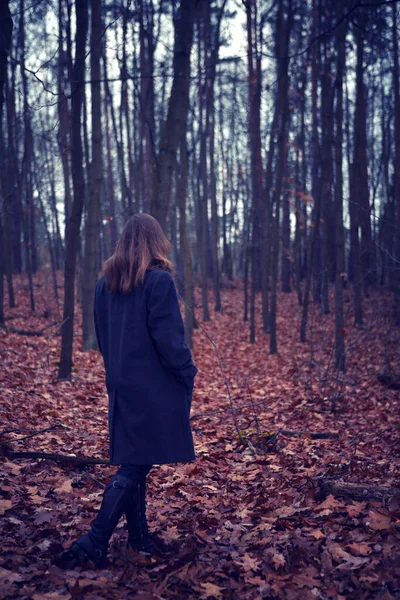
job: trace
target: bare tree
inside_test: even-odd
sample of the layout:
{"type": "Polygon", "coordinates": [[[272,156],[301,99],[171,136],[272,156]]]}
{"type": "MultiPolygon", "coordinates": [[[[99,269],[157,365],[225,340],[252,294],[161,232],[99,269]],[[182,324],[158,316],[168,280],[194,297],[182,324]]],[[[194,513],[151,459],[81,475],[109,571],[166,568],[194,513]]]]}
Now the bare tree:
{"type": "MultiPolygon", "coordinates": [[[[334,198],[335,220],[335,238],[336,246],[335,250],[336,260],[335,287],[335,359],[336,369],[345,370],[345,347],[343,303],[343,292],[345,276],[343,216],[343,106],[343,73],[345,65],[345,54],[346,24],[344,20],[337,29],[336,38],[336,47],[337,53],[335,89],[336,93],[335,134],[335,193],[334,198]]],[[[339,4],[341,10],[344,10],[344,0],[341,0],[339,4]]]]}
{"type": "Polygon", "coordinates": [[[58,379],[65,379],[70,378],[72,371],[73,334],[74,324],[75,300],[75,281],[76,261],[79,245],[81,218],[84,204],[85,184],[83,165],[83,155],[81,131],[81,119],[84,96],[83,84],[85,68],[85,54],[88,23],[88,9],[87,0],[77,0],[75,4],[77,26],[76,31],[75,58],[72,76],[74,84],[72,92],[71,125],[71,158],[73,189],[73,201],[67,225],[66,242],[66,253],[64,273],[64,301],[61,351],[58,375],[58,379]]]}
{"type": "Polygon", "coordinates": [[[2,119],[4,99],[4,87],[6,78],[8,53],[11,43],[13,25],[9,8],[9,2],[5,1],[0,4],[0,156],[1,166],[0,175],[1,193],[0,216],[0,326],[4,326],[4,312],[3,308],[4,304],[3,276],[4,270],[3,262],[4,252],[4,238],[2,212],[3,214],[2,205],[4,202],[5,182],[4,163],[5,165],[4,146],[2,131],[2,119]]]}
{"type": "Polygon", "coordinates": [[[175,38],[173,68],[174,72],[171,91],[169,100],[167,117],[161,139],[154,182],[151,212],[165,229],[171,201],[172,187],[172,177],[175,166],[178,147],[179,143],[186,131],[187,113],[189,104],[190,62],[190,54],[193,36],[194,19],[196,7],[196,1],[190,0],[181,0],[179,10],[175,24],[175,38]]]}
{"type": "Polygon", "coordinates": [[[82,320],[83,348],[88,349],[97,347],[93,318],[93,305],[94,291],[98,269],[98,244],[100,228],[100,200],[102,181],[102,143],[101,120],[101,94],[100,71],[101,49],[101,0],[91,0],[91,98],[92,102],[91,119],[92,124],[91,131],[92,152],[87,213],[85,228],[85,247],[83,277],[82,320]]]}

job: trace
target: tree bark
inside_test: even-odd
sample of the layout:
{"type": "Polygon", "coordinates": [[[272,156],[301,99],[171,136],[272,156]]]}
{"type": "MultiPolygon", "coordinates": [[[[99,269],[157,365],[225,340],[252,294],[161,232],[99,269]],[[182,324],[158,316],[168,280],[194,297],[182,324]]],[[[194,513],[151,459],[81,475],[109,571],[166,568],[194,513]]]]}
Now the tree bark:
{"type": "Polygon", "coordinates": [[[100,80],[101,36],[102,32],[101,21],[101,0],[91,0],[91,97],[92,101],[91,120],[92,149],[91,174],[85,230],[85,241],[83,277],[82,314],[82,329],[83,337],[82,341],[84,349],[97,349],[97,344],[93,318],[93,306],[94,292],[98,271],[98,242],[100,230],[100,200],[102,181],[102,144],[101,121],[101,85],[100,80]]]}
{"type": "MultiPolygon", "coordinates": [[[[345,356],[345,342],[343,302],[343,295],[345,276],[343,213],[343,103],[343,73],[345,65],[345,52],[346,24],[343,20],[337,31],[336,38],[336,48],[337,54],[335,86],[336,90],[335,137],[335,182],[334,199],[335,221],[335,265],[336,269],[335,278],[335,362],[336,368],[344,371],[346,367],[345,356]]],[[[344,9],[344,0],[340,1],[340,7],[344,9]]]]}
{"type": "Polygon", "coordinates": [[[183,296],[185,304],[184,310],[185,332],[186,343],[192,348],[194,319],[193,316],[193,278],[191,254],[187,233],[186,216],[186,202],[188,183],[188,159],[187,154],[186,139],[183,139],[181,144],[180,153],[180,169],[177,193],[177,197],[179,209],[179,234],[180,250],[183,267],[183,277],[184,281],[183,296]]]}
{"type": "MultiPolygon", "coordinates": [[[[258,47],[258,29],[257,0],[250,0],[246,3],[247,31],[247,50],[249,81],[248,89],[249,107],[249,129],[251,164],[252,198],[250,211],[251,247],[250,255],[251,275],[250,314],[250,342],[255,343],[255,302],[258,273],[257,264],[259,260],[261,236],[266,237],[263,225],[263,215],[261,209],[261,201],[263,194],[263,174],[261,152],[260,110],[261,102],[261,57],[258,47]]],[[[260,252],[264,259],[265,252],[260,252]]]]}
{"type": "Polygon", "coordinates": [[[396,4],[392,5],[392,23],[393,45],[393,73],[394,95],[395,117],[395,158],[394,189],[394,199],[396,214],[396,223],[397,229],[395,238],[396,242],[396,253],[397,259],[396,263],[395,302],[395,324],[400,327],[400,234],[400,98],[399,65],[399,61],[398,40],[396,4]]]}
{"type": "Polygon", "coordinates": [[[280,205],[284,173],[286,169],[288,151],[289,107],[288,91],[289,87],[289,75],[288,71],[289,59],[290,34],[293,22],[293,15],[292,0],[287,1],[287,17],[284,19],[284,1],[280,0],[278,8],[278,14],[276,34],[277,38],[278,76],[279,88],[276,100],[280,107],[278,147],[279,151],[274,198],[275,214],[273,225],[272,253],[271,262],[271,301],[270,324],[270,354],[278,353],[277,342],[276,320],[278,269],[280,243],[280,205]]]}
{"type": "Polygon", "coordinates": [[[190,65],[190,54],[192,45],[194,21],[196,2],[192,0],[181,0],[179,11],[175,26],[175,37],[173,67],[174,72],[171,92],[169,100],[167,117],[162,135],[154,182],[151,210],[153,215],[165,230],[171,202],[172,184],[172,177],[176,162],[178,145],[185,134],[189,101],[190,65]]]}
{"type": "MultiPolygon", "coordinates": [[[[321,179],[319,171],[319,165],[320,161],[319,152],[318,123],[317,101],[318,93],[318,70],[316,41],[312,48],[312,64],[311,68],[312,90],[311,94],[312,116],[312,137],[311,142],[312,164],[312,194],[314,203],[313,216],[313,228],[309,240],[307,263],[308,268],[305,285],[301,323],[300,332],[300,341],[305,343],[308,318],[309,296],[311,287],[312,275],[314,275],[314,302],[320,301],[320,292],[321,288],[320,281],[320,236],[319,232],[320,222],[321,200],[321,179]]],[[[317,1],[313,0],[312,5],[312,26],[311,39],[316,38],[317,30],[317,1]]]]}
{"type": "Polygon", "coordinates": [[[86,39],[88,23],[88,9],[87,0],[77,0],[75,5],[76,9],[76,19],[77,23],[75,57],[72,78],[75,83],[72,95],[71,124],[71,158],[73,189],[73,201],[67,226],[66,245],[66,253],[64,273],[64,300],[61,352],[58,375],[59,380],[71,378],[72,368],[73,335],[74,323],[75,297],[75,282],[76,260],[79,244],[81,220],[84,202],[85,184],[83,166],[83,156],[81,130],[81,122],[82,106],[84,97],[83,86],[85,67],[85,59],[86,39]]]}

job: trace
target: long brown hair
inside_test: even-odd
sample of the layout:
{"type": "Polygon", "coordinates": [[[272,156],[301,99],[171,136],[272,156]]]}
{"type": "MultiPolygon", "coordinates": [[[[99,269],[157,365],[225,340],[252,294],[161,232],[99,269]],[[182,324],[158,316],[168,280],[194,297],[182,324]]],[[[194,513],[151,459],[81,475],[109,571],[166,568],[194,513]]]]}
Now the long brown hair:
{"type": "Polygon", "coordinates": [[[171,249],[171,245],[157,220],[148,213],[136,213],[127,220],[116,246],[114,254],[105,262],[103,272],[107,288],[113,293],[118,292],[129,293],[133,287],[143,283],[146,270],[151,270],[160,268],[171,272],[172,265],[167,256],[171,249]]]}

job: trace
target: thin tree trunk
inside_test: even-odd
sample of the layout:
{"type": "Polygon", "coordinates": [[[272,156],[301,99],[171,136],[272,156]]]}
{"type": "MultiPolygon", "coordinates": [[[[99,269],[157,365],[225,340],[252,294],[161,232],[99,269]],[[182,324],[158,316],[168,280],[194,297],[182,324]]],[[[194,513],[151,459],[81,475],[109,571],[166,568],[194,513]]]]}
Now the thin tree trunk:
{"type": "Polygon", "coordinates": [[[76,33],[76,52],[72,78],[75,83],[72,96],[71,125],[71,158],[73,189],[73,200],[70,217],[68,220],[66,242],[66,254],[64,274],[64,301],[61,352],[58,375],[59,380],[71,378],[72,368],[72,358],[75,300],[75,281],[76,259],[79,247],[80,227],[84,201],[85,185],[83,166],[83,157],[81,131],[81,123],[82,105],[84,97],[82,83],[84,79],[86,39],[88,23],[88,11],[87,0],[77,0],[75,5],[77,26],[76,33]]]}
{"type": "MultiPolygon", "coordinates": [[[[313,227],[309,241],[307,264],[308,269],[306,278],[300,332],[300,341],[305,343],[308,318],[309,297],[313,273],[314,275],[314,302],[320,301],[320,292],[321,288],[320,281],[320,237],[319,233],[321,202],[321,185],[322,179],[320,175],[318,166],[320,161],[319,152],[318,125],[317,99],[318,93],[318,75],[317,52],[316,43],[314,43],[312,49],[312,62],[311,69],[312,89],[311,93],[312,117],[312,137],[311,141],[312,163],[312,194],[314,202],[313,217],[313,227]]],[[[316,38],[317,26],[317,1],[313,0],[312,5],[312,26],[311,39],[316,38]]]]}
{"type": "Polygon", "coordinates": [[[100,198],[102,182],[102,144],[101,121],[101,86],[100,82],[101,36],[102,32],[101,21],[101,0],[91,0],[91,96],[92,102],[91,119],[92,151],[91,174],[85,231],[85,247],[83,277],[82,318],[82,341],[84,349],[95,349],[97,345],[93,317],[93,306],[94,292],[98,271],[98,243],[100,228],[100,198]]]}
{"type": "Polygon", "coordinates": [[[24,128],[24,147],[22,173],[22,187],[25,197],[26,214],[22,215],[23,235],[25,250],[25,265],[28,276],[28,281],[31,312],[35,312],[35,305],[32,274],[36,266],[35,230],[34,223],[34,208],[32,178],[33,138],[31,126],[30,109],[28,102],[28,86],[25,68],[25,24],[24,20],[25,12],[25,5],[24,0],[20,0],[19,8],[20,12],[19,29],[19,41],[21,78],[23,86],[23,106],[24,128]]]}
{"type": "MultiPolygon", "coordinates": [[[[343,217],[343,139],[343,73],[345,65],[345,56],[346,24],[344,20],[338,28],[336,36],[336,48],[337,56],[335,89],[336,87],[335,142],[335,192],[334,199],[335,221],[335,246],[336,262],[335,287],[335,364],[337,369],[344,371],[346,367],[345,356],[344,318],[343,303],[343,293],[345,277],[344,242],[343,217]]],[[[339,8],[344,9],[344,0],[341,0],[339,8]]]]}
{"type": "Polygon", "coordinates": [[[17,143],[16,128],[18,123],[16,115],[15,100],[15,63],[11,63],[10,67],[11,76],[7,81],[6,102],[7,100],[7,130],[8,146],[7,150],[8,168],[8,175],[9,189],[11,194],[10,201],[13,207],[12,216],[12,263],[14,272],[21,273],[22,269],[22,247],[21,243],[22,231],[22,197],[18,164],[17,151],[16,153],[17,143]]]}
{"type": "Polygon", "coordinates": [[[152,0],[137,0],[139,15],[140,67],[140,91],[139,95],[140,107],[140,127],[142,151],[142,159],[141,163],[142,171],[143,199],[143,208],[144,212],[149,212],[151,208],[152,187],[154,178],[155,150],[155,128],[154,105],[154,52],[155,48],[154,35],[154,8],[152,0]]]}
{"type": "Polygon", "coordinates": [[[369,195],[367,151],[367,125],[366,94],[364,80],[364,36],[357,33],[356,97],[354,121],[354,141],[353,174],[354,178],[352,199],[355,203],[358,223],[361,229],[360,258],[360,268],[366,296],[370,286],[375,280],[375,266],[373,262],[372,237],[369,195]]]}
{"type": "MultiPolygon", "coordinates": [[[[2,211],[0,207],[0,214],[3,218],[3,241],[0,247],[2,255],[1,259],[3,264],[2,268],[6,276],[8,292],[9,308],[15,307],[15,300],[13,282],[13,221],[12,216],[16,198],[15,189],[15,176],[14,167],[10,168],[10,163],[12,164],[15,156],[12,137],[8,139],[8,145],[7,152],[4,141],[2,123],[0,126],[0,161],[2,173],[0,175],[0,184],[3,207],[2,211]]],[[[9,87],[7,81],[7,88],[9,87]]]]}
{"type": "Polygon", "coordinates": [[[59,145],[63,172],[64,184],[64,203],[65,227],[66,227],[70,212],[71,202],[70,175],[70,164],[69,160],[70,152],[69,124],[70,120],[68,99],[64,94],[64,83],[65,71],[67,60],[64,50],[63,43],[63,32],[62,28],[63,14],[63,5],[62,0],[58,0],[58,17],[59,21],[58,38],[59,49],[58,68],[58,91],[60,99],[57,103],[59,120],[59,145]]]}
{"type": "Polygon", "coordinates": [[[392,9],[393,55],[393,73],[394,95],[395,117],[395,151],[394,198],[396,214],[396,224],[397,228],[396,237],[396,250],[397,262],[396,266],[395,301],[395,322],[397,326],[400,326],[400,232],[400,98],[399,65],[399,61],[398,40],[396,4],[393,4],[392,9]]]}
{"type": "Polygon", "coordinates": [[[193,282],[192,263],[189,242],[188,242],[186,218],[186,204],[188,181],[188,161],[186,143],[185,138],[182,142],[180,150],[180,169],[179,186],[177,192],[177,197],[179,209],[179,235],[181,256],[183,265],[183,275],[184,283],[183,294],[185,305],[184,314],[186,343],[192,348],[193,334],[193,326],[194,322],[193,315],[193,282]]]}
{"type": "MultiPolygon", "coordinates": [[[[3,94],[7,73],[7,62],[9,49],[11,44],[13,24],[9,8],[9,1],[0,3],[0,128],[2,128],[3,118],[2,120],[3,110],[3,94]]],[[[3,327],[5,323],[4,314],[4,291],[3,282],[4,264],[3,260],[4,254],[4,237],[2,213],[2,204],[0,204],[0,326],[3,327]]],[[[5,187],[4,170],[0,169],[1,201],[4,202],[5,187]]],[[[0,159],[2,164],[5,162],[2,131],[1,130],[0,141],[0,159]]]]}
{"type": "Polygon", "coordinates": [[[286,170],[288,151],[289,107],[288,91],[289,87],[289,72],[288,74],[290,37],[293,21],[293,15],[292,0],[287,1],[287,18],[284,17],[284,0],[279,0],[278,15],[276,33],[277,39],[278,73],[279,89],[276,101],[280,103],[279,136],[278,142],[279,153],[275,189],[275,216],[273,226],[272,253],[271,262],[272,266],[271,275],[271,302],[270,325],[270,354],[278,353],[276,323],[278,268],[280,243],[280,205],[284,174],[286,170]]]}
{"type": "MultiPolygon", "coordinates": [[[[257,265],[260,253],[261,231],[265,240],[265,231],[263,231],[263,215],[261,211],[261,201],[263,194],[263,179],[261,151],[260,111],[261,97],[261,58],[258,48],[258,25],[257,0],[251,0],[246,4],[247,30],[247,49],[249,80],[248,90],[249,104],[249,132],[251,155],[251,167],[252,197],[250,214],[251,240],[251,250],[250,254],[251,268],[250,322],[250,342],[255,343],[255,302],[258,272],[257,265]]],[[[261,252],[263,259],[265,252],[261,252]]]]}

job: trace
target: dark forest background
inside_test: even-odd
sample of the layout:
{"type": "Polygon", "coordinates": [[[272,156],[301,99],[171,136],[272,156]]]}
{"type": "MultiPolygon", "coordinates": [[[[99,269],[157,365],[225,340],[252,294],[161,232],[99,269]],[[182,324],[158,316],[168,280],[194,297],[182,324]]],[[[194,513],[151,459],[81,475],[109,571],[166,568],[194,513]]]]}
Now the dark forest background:
{"type": "Polygon", "coordinates": [[[394,294],[392,323],[400,326],[400,105],[398,40],[400,15],[398,2],[380,0],[76,0],[1,0],[0,13],[0,324],[5,325],[4,303],[15,306],[13,283],[17,273],[27,278],[31,312],[35,311],[34,273],[47,268],[53,275],[51,290],[59,309],[62,337],[59,379],[71,376],[75,302],[82,303],[83,347],[95,348],[92,308],[94,286],[103,262],[112,252],[126,217],[138,211],[149,212],[159,220],[172,243],[177,285],[185,301],[185,326],[189,345],[196,320],[210,320],[208,288],[212,288],[215,311],[221,310],[221,289],[244,283],[244,319],[249,321],[249,341],[255,341],[256,295],[261,294],[263,330],[269,334],[270,353],[278,352],[276,317],[280,294],[296,294],[301,317],[300,340],[306,340],[310,301],[320,306],[321,313],[335,312],[335,366],[346,369],[346,319],[363,324],[363,299],[375,288],[382,287],[394,294]],[[202,307],[194,306],[194,285],[202,287],[202,307]],[[351,311],[344,312],[344,290],[351,290],[351,311]],[[63,299],[57,283],[57,270],[64,270],[63,299]]]}

